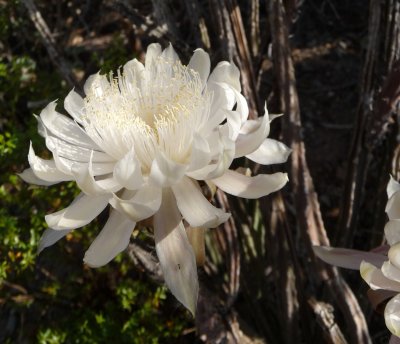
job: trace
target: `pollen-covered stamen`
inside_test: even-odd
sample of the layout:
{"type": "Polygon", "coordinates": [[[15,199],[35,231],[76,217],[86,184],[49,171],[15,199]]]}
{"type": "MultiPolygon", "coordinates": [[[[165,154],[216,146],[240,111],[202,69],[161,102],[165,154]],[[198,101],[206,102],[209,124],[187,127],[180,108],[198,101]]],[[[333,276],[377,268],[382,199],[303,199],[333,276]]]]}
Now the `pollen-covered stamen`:
{"type": "Polygon", "coordinates": [[[133,146],[145,173],[149,171],[156,150],[162,150],[173,160],[184,163],[190,155],[191,144],[194,132],[203,126],[208,119],[209,111],[210,95],[204,90],[198,73],[178,62],[158,57],[143,72],[133,76],[133,70],[125,70],[125,75],[118,74],[116,78],[111,75],[107,77],[98,75],[92,83],[89,91],[85,99],[86,107],[86,116],[84,120],[86,130],[95,133],[102,142],[98,142],[106,152],[119,159],[133,146]]]}

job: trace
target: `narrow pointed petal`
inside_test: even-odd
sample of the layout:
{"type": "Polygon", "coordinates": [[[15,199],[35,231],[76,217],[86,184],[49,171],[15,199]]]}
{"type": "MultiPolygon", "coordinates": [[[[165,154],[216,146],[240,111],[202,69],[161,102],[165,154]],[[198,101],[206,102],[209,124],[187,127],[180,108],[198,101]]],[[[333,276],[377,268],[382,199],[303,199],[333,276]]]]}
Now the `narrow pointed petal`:
{"type": "Polygon", "coordinates": [[[160,56],[162,51],[161,46],[161,45],[157,43],[153,43],[149,45],[146,52],[145,62],[145,66],[148,67],[152,64],[154,60],[155,60],[160,56]]]}
{"type": "Polygon", "coordinates": [[[245,134],[239,134],[239,135],[236,141],[236,147],[235,158],[241,157],[252,153],[258,149],[264,141],[268,135],[270,130],[270,123],[269,118],[267,114],[267,109],[265,108],[265,114],[260,122],[259,121],[260,125],[253,131],[245,134]]]}
{"type": "Polygon", "coordinates": [[[196,311],[199,287],[198,282],[195,257],[193,251],[189,242],[172,192],[164,188],[162,204],[159,211],[154,215],[154,230],[156,249],[165,281],[172,293],[194,316],[196,311]]]}
{"type": "Polygon", "coordinates": [[[65,141],[78,146],[87,148],[92,149],[98,149],[98,147],[82,128],[81,128],[73,121],[67,117],[56,112],[55,108],[56,106],[56,102],[51,102],[41,112],[40,117],[42,121],[45,126],[52,134],[65,141]]]}
{"type": "Polygon", "coordinates": [[[277,164],[286,162],[292,150],[284,144],[276,140],[272,139],[266,138],[263,142],[259,147],[259,148],[252,153],[245,156],[249,159],[259,164],[268,165],[273,164],[277,164]]]}
{"type": "Polygon", "coordinates": [[[97,73],[90,76],[89,77],[86,81],[84,85],[84,91],[86,95],[86,96],[93,95],[97,97],[100,97],[107,93],[111,86],[107,79],[107,75],[101,75],[97,73]]]}
{"type": "Polygon", "coordinates": [[[400,268],[400,243],[395,243],[397,244],[392,245],[389,250],[388,253],[388,257],[391,263],[397,267],[398,268],[400,268]]]}
{"type": "Polygon", "coordinates": [[[40,179],[54,184],[63,181],[68,181],[73,180],[73,177],[62,172],[57,168],[54,160],[47,160],[37,157],[33,149],[32,142],[30,142],[30,146],[28,156],[28,160],[34,174],[40,179]]]}
{"type": "Polygon", "coordinates": [[[118,254],[127,248],[132,232],[135,227],[136,223],[130,220],[123,215],[116,211],[112,210],[107,222],[102,230],[85,253],[84,262],[91,267],[99,267],[104,265],[111,261],[118,254]]]}
{"type": "Polygon", "coordinates": [[[287,183],[288,179],[287,174],[280,172],[268,175],[266,174],[261,174],[253,177],[249,177],[228,169],[224,175],[218,178],[212,179],[212,182],[223,191],[235,196],[252,199],[262,197],[279,190],[287,183]]]}
{"type": "Polygon", "coordinates": [[[241,91],[240,78],[240,72],[238,68],[232,63],[225,61],[221,61],[223,62],[218,63],[210,75],[208,83],[216,82],[214,83],[227,83],[236,90],[240,92],[241,91]]]}
{"type": "Polygon", "coordinates": [[[195,133],[193,138],[192,149],[188,171],[192,171],[197,170],[207,165],[211,160],[211,152],[209,144],[204,138],[199,135],[195,133]]]}
{"type": "Polygon", "coordinates": [[[385,322],[387,327],[394,336],[400,337],[400,294],[398,294],[390,300],[387,304],[385,308],[384,314],[385,322]]]}
{"type": "Polygon", "coordinates": [[[55,184],[59,182],[51,182],[45,181],[37,177],[34,173],[32,169],[33,168],[27,168],[29,169],[25,169],[22,173],[17,174],[18,176],[26,182],[30,184],[38,185],[43,186],[49,186],[55,184]]]}
{"type": "Polygon", "coordinates": [[[113,175],[117,182],[122,186],[130,190],[134,190],[138,189],[143,185],[144,181],[142,176],[140,163],[135,155],[133,147],[124,157],[115,164],[113,175]]]}
{"type": "Polygon", "coordinates": [[[46,146],[51,152],[67,159],[79,162],[88,162],[93,151],[93,162],[101,162],[105,163],[110,162],[114,162],[115,159],[103,152],[90,149],[73,145],[63,140],[53,137],[48,136],[46,139],[46,146]]]}
{"type": "Polygon", "coordinates": [[[73,117],[75,121],[81,124],[83,123],[82,116],[84,115],[85,107],[84,101],[82,97],[77,93],[73,90],[71,90],[67,96],[64,101],[64,107],[69,114],[73,117]]]}
{"type": "Polygon", "coordinates": [[[385,210],[390,220],[396,219],[400,219],[400,192],[396,192],[392,194],[387,203],[386,208],[385,210]]]}
{"type": "Polygon", "coordinates": [[[170,159],[162,152],[158,152],[152,164],[149,179],[155,186],[164,187],[168,187],[178,182],[184,175],[187,169],[187,165],[180,164],[175,162],[170,159]]]}
{"type": "MultiPolygon", "coordinates": [[[[156,187],[149,186],[145,186],[136,192],[134,192],[132,196],[127,199],[123,199],[118,197],[114,194],[112,199],[110,201],[111,206],[115,209],[123,214],[134,222],[138,222],[147,218],[153,215],[157,212],[160,207],[161,203],[161,189],[156,187]]],[[[125,192],[123,196],[133,192],[125,192]]]]}
{"type": "Polygon", "coordinates": [[[400,269],[399,269],[393,265],[390,261],[385,261],[382,266],[381,269],[383,275],[389,279],[394,280],[392,281],[400,282],[400,269]]]}
{"type": "Polygon", "coordinates": [[[194,53],[189,62],[188,67],[192,69],[198,73],[200,77],[200,79],[204,88],[205,85],[208,77],[210,73],[210,64],[211,66],[209,54],[202,49],[195,49],[194,53]]]}
{"type": "Polygon", "coordinates": [[[173,47],[171,43],[170,43],[166,49],[164,49],[161,55],[161,57],[172,62],[180,61],[179,60],[179,58],[173,47]]]}
{"type": "Polygon", "coordinates": [[[385,277],[380,269],[377,268],[373,265],[364,261],[360,264],[360,273],[362,278],[367,282],[371,289],[375,290],[379,289],[383,289],[393,291],[400,292],[400,283],[391,280],[385,277]]]}
{"type": "Polygon", "coordinates": [[[60,230],[56,230],[49,228],[45,230],[45,231],[42,235],[39,242],[38,247],[38,251],[37,253],[39,254],[46,248],[52,245],[72,231],[72,229],[60,230]]]}
{"type": "Polygon", "coordinates": [[[389,245],[392,246],[400,242],[400,219],[395,219],[388,222],[387,222],[384,229],[385,235],[386,238],[389,245]]]}
{"type": "Polygon", "coordinates": [[[396,192],[400,191],[400,183],[398,183],[390,174],[390,179],[388,184],[387,187],[387,192],[388,198],[391,198],[396,192]]]}
{"type": "Polygon", "coordinates": [[[223,211],[215,207],[206,199],[198,188],[191,179],[184,177],[182,181],[172,187],[177,203],[179,209],[182,215],[189,224],[193,227],[199,227],[214,228],[223,223],[230,217],[230,214],[223,211]]]}
{"type": "Polygon", "coordinates": [[[45,216],[46,222],[50,228],[57,230],[73,229],[82,227],[89,223],[102,212],[107,205],[110,197],[108,195],[88,196],[82,193],[77,196],[70,206],[57,212],[45,216]]]}
{"type": "Polygon", "coordinates": [[[324,246],[313,246],[313,250],[316,255],[325,262],[330,264],[336,266],[349,269],[358,270],[360,269],[360,265],[362,261],[365,261],[379,268],[380,268],[387,258],[385,255],[375,253],[342,248],[336,248],[324,246]]]}

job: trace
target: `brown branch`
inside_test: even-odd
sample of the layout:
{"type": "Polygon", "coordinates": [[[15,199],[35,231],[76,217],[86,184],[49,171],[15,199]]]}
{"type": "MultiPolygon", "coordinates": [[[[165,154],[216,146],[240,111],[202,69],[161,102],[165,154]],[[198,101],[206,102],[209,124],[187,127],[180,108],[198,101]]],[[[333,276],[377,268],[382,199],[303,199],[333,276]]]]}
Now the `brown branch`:
{"type": "Polygon", "coordinates": [[[57,45],[49,28],[35,4],[33,0],[23,0],[23,3],[28,10],[29,16],[40,36],[45,47],[52,62],[56,67],[59,71],[61,75],[68,84],[72,87],[76,87],[78,83],[72,72],[72,70],[63,56],[58,50],[57,45]]]}

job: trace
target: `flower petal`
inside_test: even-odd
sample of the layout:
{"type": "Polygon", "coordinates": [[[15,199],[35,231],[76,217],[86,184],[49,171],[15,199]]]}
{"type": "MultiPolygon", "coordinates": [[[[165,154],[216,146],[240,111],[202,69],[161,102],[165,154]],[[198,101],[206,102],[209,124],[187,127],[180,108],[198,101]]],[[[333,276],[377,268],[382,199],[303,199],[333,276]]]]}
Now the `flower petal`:
{"type": "Polygon", "coordinates": [[[190,159],[190,162],[188,167],[188,171],[192,171],[197,170],[207,165],[211,160],[211,152],[209,144],[201,135],[195,133],[193,137],[192,148],[190,159]]]}
{"type": "Polygon", "coordinates": [[[111,261],[118,254],[127,248],[132,232],[135,227],[136,223],[130,220],[115,210],[111,210],[110,215],[104,227],[85,253],[84,262],[91,267],[99,267],[104,265],[111,261]]]}
{"type": "Polygon", "coordinates": [[[114,194],[112,199],[110,201],[111,206],[129,218],[133,221],[138,222],[151,216],[156,212],[157,212],[161,204],[161,189],[157,187],[150,186],[146,186],[133,193],[129,191],[125,191],[122,196],[127,197],[127,195],[132,195],[127,199],[123,199],[118,197],[114,194]]]}
{"type": "Polygon", "coordinates": [[[389,301],[386,306],[385,309],[384,313],[385,323],[390,332],[394,334],[395,336],[400,337],[400,294],[398,294],[389,301]]]}
{"type": "Polygon", "coordinates": [[[51,102],[41,112],[40,117],[43,123],[48,130],[53,134],[59,138],[74,145],[91,149],[98,149],[98,147],[82,128],[80,127],[73,121],[67,117],[56,112],[55,110],[56,102],[51,102]]]}
{"type": "Polygon", "coordinates": [[[381,269],[382,272],[384,276],[391,280],[398,282],[400,282],[400,269],[399,269],[392,264],[391,263],[390,261],[385,261],[382,266],[381,269]]]}
{"type": "Polygon", "coordinates": [[[367,282],[371,289],[375,290],[380,289],[390,290],[393,291],[400,292],[400,283],[391,280],[385,277],[380,269],[377,268],[373,265],[362,260],[360,267],[360,273],[362,278],[367,282]]]}
{"type": "Polygon", "coordinates": [[[243,133],[239,134],[236,143],[236,147],[235,158],[241,157],[252,153],[258,149],[264,141],[268,135],[270,130],[270,123],[266,106],[265,109],[265,113],[261,120],[257,122],[260,123],[259,126],[252,131],[247,133],[243,133]]]}
{"type": "Polygon", "coordinates": [[[34,173],[32,169],[33,168],[27,168],[29,169],[25,169],[22,173],[17,174],[18,176],[26,182],[30,184],[45,186],[48,186],[56,184],[58,182],[51,182],[45,181],[37,177],[34,173]]]}
{"type": "Polygon", "coordinates": [[[72,231],[72,229],[60,230],[56,230],[49,228],[45,230],[45,231],[42,235],[39,242],[38,247],[38,254],[39,254],[46,248],[52,245],[72,231]]]}
{"type": "Polygon", "coordinates": [[[196,311],[199,286],[198,282],[195,258],[193,251],[190,245],[172,192],[168,189],[164,189],[161,207],[154,217],[154,230],[156,249],[165,281],[172,293],[194,316],[196,311]]]}
{"type": "Polygon", "coordinates": [[[249,159],[259,164],[267,165],[272,164],[277,164],[286,162],[292,150],[284,144],[274,139],[266,138],[260,146],[252,153],[245,156],[249,159]]]}
{"type": "Polygon", "coordinates": [[[82,193],[77,196],[73,202],[66,208],[57,212],[45,216],[46,222],[50,228],[57,230],[72,229],[78,228],[84,226],[89,223],[102,212],[107,205],[110,198],[109,195],[89,196],[82,193]]]}
{"type": "Polygon", "coordinates": [[[141,171],[141,166],[139,161],[136,157],[133,147],[124,157],[115,164],[113,175],[117,182],[122,186],[130,190],[134,190],[138,189],[142,186],[144,182],[141,171]]]}
{"type": "Polygon", "coordinates": [[[225,174],[218,178],[212,179],[212,182],[223,191],[235,196],[253,199],[265,196],[282,188],[287,183],[288,179],[287,174],[280,172],[268,175],[266,174],[262,174],[252,177],[248,177],[239,173],[235,172],[231,170],[227,170],[225,174]]]}
{"type": "Polygon", "coordinates": [[[169,43],[168,47],[162,51],[164,52],[161,53],[161,57],[172,62],[175,62],[180,60],[171,43],[169,43]]]}
{"type": "Polygon", "coordinates": [[[392,194],[392,195],[389,199],[386,206],[385,210],[390,220],[396,219],[400,219],[400,192],[396,192],[392,194]]]}
{"type": "Polygon", "coordinates": [[[208,83],[214,82],[219,83],[226,83],[231,86],[236,90],[240,92],[241,91],[240,78],[240,72],[236,65],[232,63],[225,61],[221,61],[223,62],[219,62],[210,75],[209,80],[208,78],[208,83]]]}
{"type": "Polygon", "coordinates": [[[63,181],[67,181],[74,180],[72,176],[64,173],[58,169],[56,165],[54,160],[46,160],[36,156],[31,141],[28,156],[28,160],[33,172],[38,179],[51,183],[47,185],[58,183],[63,181]]]}
{"type": "Polygon", "coordinates": [[[388,198],[391,198],[396,192],[400,191],[400,183],[398,183],[390,174],[390,179],[387,186],[387,192],[388,198]]]}
{"type": "Polygon", "coordinates": [[[73,90],[71,90],[67,96],[64,101],[64,107],[69,114],[73,117],[75,121],[81,124],[83,123],[82,118],[82,117],[85,112],[85,104],[83,98],[77,93],[73,90]]]}
{"type": "Polygon", "coordinates": [[[179,209],[186,221],[193,227],[199,227],[214,228],[227,220],[231,215],[213,206],[203,195],[193,181],[186,177],[184,177],[180,182],[172,187],[177,203],[179,209]]]}
{"type": "Polygon", "coordinates": [[[153,183],[155,186],[162,187],[168,187],[178,182],[182,178],[185,173],[187,169],[187,165],[180,164],[173,161],[166,156],[163,152],[159,151],[152,163],[151,169],[149,177],[149,181],[153,183]]]}
{"type": "Polygon", "coordinates": [[[205,84],[210,73],[210,58],[208,54],[202,49],[195,49],[194,53],[189,62],[188,67],[192,69],[198,73],[204,89],[205,84]]]}
{"type": "Polygon", "coordinates": [[[324,246],[313,246],[313,250],[316,255],[325,262],[330,264],[336,266],[349,269],[358,270],[360,269],[360,265],[362,261],[365,261],[379,268],[380,268],[387,258],[385,255],[375,253],[342,248],[336,248],[324,246]]]}
{"type": "Polygon", "coordinates": [[[395,219],[388,222],[387,222],[384,229],[385,235],[386,238],[389,245],[392,246],[399,242],[400,242],[400,219],[395,219]]]}
{"type": "Polygon", "coordinates": [[[400,268],[400,242],[391,246],[388,252],[388,257],[391,263],[397,267],[398,268],[400,268]]]}
{"type": "Polygon", "coordinates": [[[145,64],[146,68],[150,66],[153,62],[155,60],[161,55],[162,49],[160,44],[156,43],[153,43],[149,45],[146,52],[145,60],[145,64]]]}

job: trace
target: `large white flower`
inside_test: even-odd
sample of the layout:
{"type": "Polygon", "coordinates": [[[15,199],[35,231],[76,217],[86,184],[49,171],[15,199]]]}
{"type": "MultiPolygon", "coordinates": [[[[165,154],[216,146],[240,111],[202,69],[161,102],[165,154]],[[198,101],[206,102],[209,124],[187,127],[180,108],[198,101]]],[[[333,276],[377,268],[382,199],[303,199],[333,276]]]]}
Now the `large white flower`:
{"type": "Polygon", "coordinates": [[[374,304],[390,299],[385,308],[384,315],[386,325],[393,335],[400,339],[400,184],[391,177],[387,187],[388,201],[385,209],[389,219],[384,229],[387,242],[388,245],[383,246],[370,252],[360,251],[340,248],[322,247],[314,247],[315,253],[322,259],[328,263],[342,267],[356,270],[360,270],[361,277],[365,280],[373,291],[370,295],[374,304]]]}
{"type": "Polygon", "coordinates": [[[195,256],[188,240],[182,218],[193,228],[214,228],[228,219],[229,214],[213,206],[202,194],[198,181],[205,181],[232,195],[248,198],[257,198],[278,190],[287,183],[287,175],[283,173],[250,177],[228,169],[234,159],[245,156],[260,164],[282,163],[286,161],[290,151],[283,143],[267,138],[271,122],[266,110],[263,117],[256,120],[248,120],[248,106],[241,92],[239,71],[233,63],[220,62],[210,75],[210,57],[201,49],[196,50],[187,66],[183,66],[171,45],[163,51],[158,43],[148,47],[144,65],[135,59],[126,63],[116,77],[97,74],[89,77],[84,86],[85,98],[80,97],[73,89],[65,99],[64,106],[73,119],[57,113],[53,101],[42,111],[39,118],[39,131],[46,140],[46,145],[53,155],[53,160],[44,160],[36,156],[31,145],[28,156],[30,167],[20,175],[25,181],[42,185],[49,185],[64,181],[75,181],[82,192],[67,208],[46,216],[48,227],[41,239],[39,250],[51,245],[71,231],[90,223],[109,203],[111,207],[110,216],[105,226],[86,252],[83,262],[95,268],[107,263],[127,247],[132,232],[137,222],[152,216],[156,250],[167,285],[178,300],[194,314],[197,300],[198,286],[195,256]]]}

